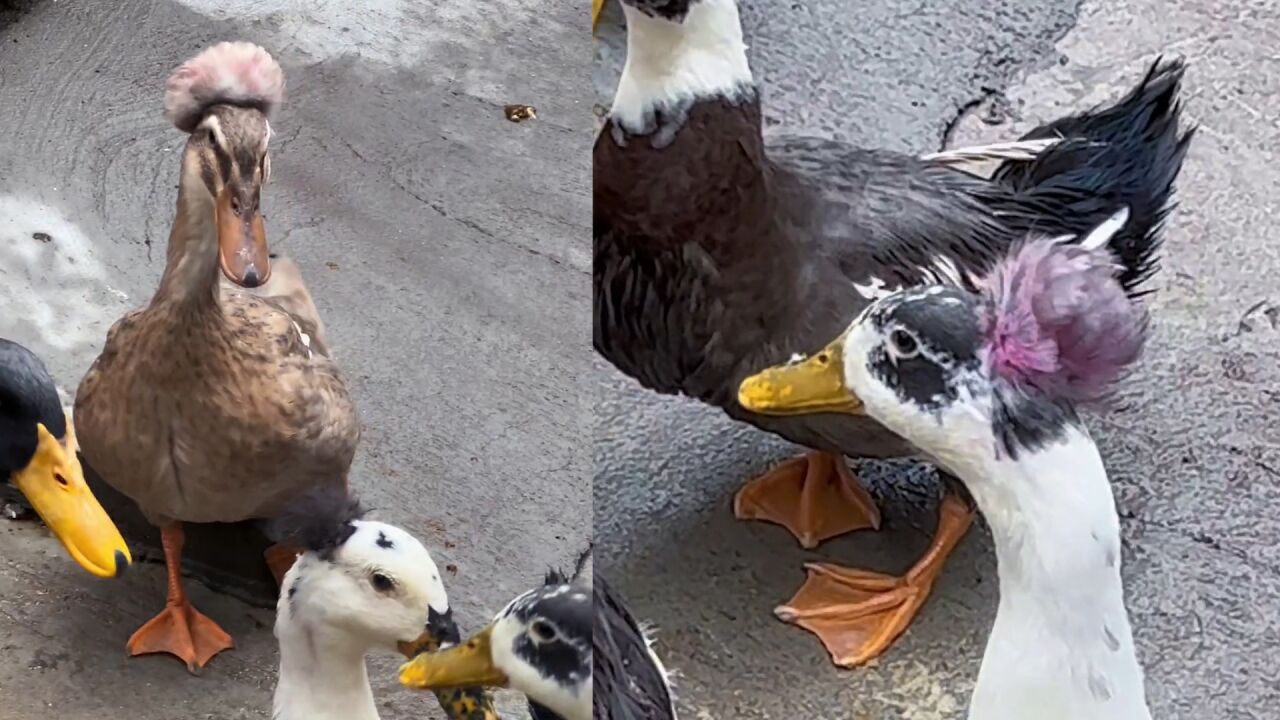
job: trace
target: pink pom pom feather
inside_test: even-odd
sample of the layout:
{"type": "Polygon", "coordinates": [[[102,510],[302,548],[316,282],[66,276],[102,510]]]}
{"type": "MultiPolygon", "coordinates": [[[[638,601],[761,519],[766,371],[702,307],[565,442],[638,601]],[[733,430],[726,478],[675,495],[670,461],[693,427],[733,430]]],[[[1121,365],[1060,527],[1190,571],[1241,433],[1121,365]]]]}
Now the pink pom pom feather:
{"type": "Polygon", "coordinates": [[[269,116],[284,99],[285,81],[282,69],[265,49],[248,42],[223,42],[208,48],[176,69],[167,80],[164,105],[166,118],[183,132],[193,131],[209,105],[223,103],[256,106],[269,116]]]}
{"type": "Polygon", "coordinates": [[[1130,299],[1117,279],[1118,268],[1106,248],[1091,248],[1051,241],[1028,242],[994,269],[981,283],[985,299],[984,354],[993,372],[1018,386],[1033,388],[1055,399],[1082,402],[1104,399],[1110,389],[1141,356],[1147,333],[1147,316],[1143,308],[1130,299]]]}

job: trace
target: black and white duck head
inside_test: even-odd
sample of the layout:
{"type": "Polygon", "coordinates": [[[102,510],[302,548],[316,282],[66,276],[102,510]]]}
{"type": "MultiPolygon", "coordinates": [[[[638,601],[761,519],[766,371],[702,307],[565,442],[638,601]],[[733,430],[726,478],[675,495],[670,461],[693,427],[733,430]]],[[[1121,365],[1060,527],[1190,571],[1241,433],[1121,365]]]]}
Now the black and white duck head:
{"type": "Polygon", "coordinates": [[[406,686],[439,690],[473,686],[508,687],[525,694],[530,700],[531,713],[538,720],[589,720],[592,716],[592,600],[589,592],[557,572],[547,574],[544,584],[515,598],[486,627],[458,646],[436,653],[423,654],[401,667],[400,680],[406,686]]]}
{"type": "Polygon", "coordinates": [[[422,643],[425,636],[457,637],[457,631],[438,568],[423,544],[407,532],[389,524],[361,519],[363,511],[354,500],[323,500],[298,507],[286,521],[287,529],[275,529],[272,534],[299,544],[306,549],[283,579],[275,629],[280,646],[280,676],[273,703],[277,720],[308,719],[376,720],[378,716],[365,667],[365,656],[372,651],[397,652],[403,644],[422,643]]]}
{"type": "Polygon", "coordinates": [[[950,286],[917,287],[897,292],[870,305],[841,336],[816,355],[754,375],[740,386],[739,401],[753,411],[774,414],[837,412],[870,415],[963,477],[969,467],[1016,460],[1063,439],[1069,430],[1081,427],[1075,411],[1077,404],[1101,400],[1141,355],[1146,335],[1146,315],[1115,279],[1120,269],[1106,249],[1106,242],[1127,217],[1123,211],[1076,245],[1062,238],[1027,241],[978,283],[978,294],[950,286]]]}

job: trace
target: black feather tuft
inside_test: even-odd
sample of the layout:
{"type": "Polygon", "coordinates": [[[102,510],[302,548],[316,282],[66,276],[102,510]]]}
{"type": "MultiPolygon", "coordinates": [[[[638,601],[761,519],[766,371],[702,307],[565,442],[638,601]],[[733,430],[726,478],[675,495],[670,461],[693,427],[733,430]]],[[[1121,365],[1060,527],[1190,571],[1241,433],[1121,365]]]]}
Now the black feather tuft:
{"type": "Polygon", "coordinates": [[[569,583],[569,578],[563,571],[558,568],[548,568],[544,578],[544,585],[551,586],[563,585],[569,583]]]}
{"type": "Polygon", "coordinates": [[[332,486],[317,488],[297,499],[281,514],[267,523],[265,532],[273,542],[298,545],[307,551],[315,552],[325,559],[330,559],[334,551],[348,540],[355,531],[354,521],[361,519],[367,512],[356,497],[346,492],[339,483],[332,486]]]}
{"type": "Polygon", "coordinates": [[[1124,206],[1130,210],[1129,222],[1112,239],[1108,245],[1124,268],[1119,279],[1132,298],[1144,295],[1137,289],[1159,269],[1158,255],[1164,223],[1174,206],[1172,199],[1176,179],[1196,129],[1180,130],[1182,105],[1179,94],[1186,67],[1182,60],[1157,58],[1140,84],[1119,101],[1111,105],[1055,120],[1024,135],[1023,141],[1059,137],[1068,139],[1029,161],[1006,161],[992,178],[1015,192],[1017,204],[1061,209],[1064,222],[1079,222],[1082,233],[1124,206]]]}

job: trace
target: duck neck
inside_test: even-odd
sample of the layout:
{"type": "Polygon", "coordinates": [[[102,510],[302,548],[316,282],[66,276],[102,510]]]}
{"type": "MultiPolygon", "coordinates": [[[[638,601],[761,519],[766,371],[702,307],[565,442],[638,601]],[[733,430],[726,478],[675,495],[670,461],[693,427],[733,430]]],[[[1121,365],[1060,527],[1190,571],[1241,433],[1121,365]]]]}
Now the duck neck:
{"type": "Polygon", "coordinates": [[[638,133],[651,130],[656,113],[687,106],[690,102],[720,98],[735,99],[752,89],[753,81],[747,58],[736,0],[692,0],[685,17],[650,16],[629,5],[623,5],[627,27],[627,56],[611,109],[611,116],[629,132],[638,133]]]}
{"type": "Polygon", "coordinates": [[[1070,426],[1061,440],[1041,448],[953,467],[965,481],[992,530],[997,553],[1000,597],[996,619],[988,641],[969,713],[972,720],[1008,719],[1041,716],[1103,720],[1148,718],[1142,674],[1136,655],[1121,582],[1119,520],[1108,478],[1095,444],[1084,429],[1070,426]]]}
{"type": "Polygon", "coordinates": [[[215,204],[201,177],[198,158],[188,151],[183,160],[175,217],[169,238],[165,269],[152,303],[173,306],[196,312],[218,312],[219,273],[217,226],[215,204]]]}
{"type": "Polygon", "coordinates": [[[342,631],[297,619],[286,613],[278,617],[276,627],[280,650],[279,678],[273,701],[274,720],[378,720],[379,716],[369,682],[365,662],[368,646],[342,631]]]}
{"type": "Polygon", "coordinates": [[[609,125],[597,140],[593,160],[593,196],[597,217],[606,217],[633,238],[641,238],[648,247],[669,249],[688,242],[710,247],[758,234],[765,175],[760,108],[747,59],[735,0],[694,0],[683,19],[647,15],[626,4],[628,48],[627,57],[610,112],[609,125]],[[691,237],[710,219],[717,237],[691,237]]]}

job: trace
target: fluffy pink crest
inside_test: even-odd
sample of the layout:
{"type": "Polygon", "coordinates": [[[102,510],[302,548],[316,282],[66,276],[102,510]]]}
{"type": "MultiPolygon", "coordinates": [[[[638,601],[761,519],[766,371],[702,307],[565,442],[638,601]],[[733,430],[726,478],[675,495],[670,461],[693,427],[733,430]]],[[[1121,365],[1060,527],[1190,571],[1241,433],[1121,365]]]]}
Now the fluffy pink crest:
{"type": "Polygon", "coordinates": [[[1141,356],[1147,335],[1146,310],[1129,298],[1117,278],[1119,268],[1105,247],[1087,248],[1058,241],[1040,240],[1026,242],[981,281],[985,300],[984,355],[993,373],[1025,389],[1034,389],[1054,399],[1083,402],[1102,399],[1141,356]]]}
{"type": "Polygon", "coordinates": [[[219,102],[257,107],[269,116],[284,99],[285,82],[283,70],[265,49],[248,42],[223,42],[209,48],[182,64],[167,78],[164,116],[185,133],[194,130],[208,107],[219,102]]]}

